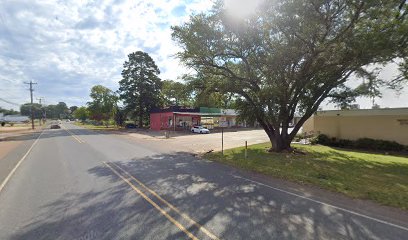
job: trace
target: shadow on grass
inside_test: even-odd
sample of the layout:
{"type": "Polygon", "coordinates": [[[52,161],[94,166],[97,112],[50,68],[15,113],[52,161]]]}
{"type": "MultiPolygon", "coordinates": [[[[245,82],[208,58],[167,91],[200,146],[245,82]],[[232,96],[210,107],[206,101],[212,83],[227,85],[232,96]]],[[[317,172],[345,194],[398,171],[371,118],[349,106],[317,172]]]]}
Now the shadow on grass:
{"type": "Polygon", "coordinates": [[[307,150],[307,154],[303,155],[276,153],[267,153],[267,147],[259,146],[247,149],[249,158],[245,159],[244,149],[238,149],[228,150],[223,158],[220,153],[211,154],[207,156],[211,159],[223,162],[243,169],[255,171],[261,173],[302,183],[309,183],[334,191],[340,192],[349,196],[373,200],[383,204],[401,208],[408,209],[408,158],[397,158],[392,156],[372,155],[353,155],[348,152],[342,152],[331,148],[319,149],[314,149],[313,147],[301,148],[303,150],[307,150]],[[381,161],[377,158],[385,157],[381,161]]]}
{"type": "MultiPolygon", "coordinates": [[[[406,232],[313,202],[268,189],[231,175],[232,169],[224,165],[198,159],[188,154],[180,153],[176,154],[165,154],[113,162],[141,181],[183,212],[187,214],[216,235],[224,239],[390,239],[402,239],[406,232]]],[[[106,181],[104,189],[94,189],[83,192],[70,192],[56,201],[43,204],[42,215],[26,226],[11,239],[187,239],[186,235],[180,231],[136,193],[105,165],[99,165],[88,169],[87,173],[96,181],[106,181]]],[[[200,238],[207,238],[194,226],[186,222],[178,215],[171,211],[168,213],[185,225],[187,229],[200,238]]],[[[142,191],[163,207],[150,193],[144,189],[142,191]]]]}

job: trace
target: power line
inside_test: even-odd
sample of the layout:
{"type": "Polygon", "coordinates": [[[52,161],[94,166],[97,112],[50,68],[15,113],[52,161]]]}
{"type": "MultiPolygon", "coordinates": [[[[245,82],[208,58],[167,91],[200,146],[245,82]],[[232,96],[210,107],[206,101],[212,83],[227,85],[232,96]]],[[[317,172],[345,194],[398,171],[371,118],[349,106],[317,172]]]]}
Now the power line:
{"type": "Polygon", "coordinates": [[[2,101],[12,105],[19,106],[21,105],[16,103],[15,103],[2,98],[0,98],[0,101],[2,101]]]}
{"type": "Polygon", "coordinates": [[[24,84],[29,84],[30,86],[30,90],[29,88],[31,100],[30,110],[31,114],[32,129],[34,129],[34,118],[33,103],[33,84],[37,84],[38,83],[33,83],[30,79],[30,82],[24,82],[24,84]]]}

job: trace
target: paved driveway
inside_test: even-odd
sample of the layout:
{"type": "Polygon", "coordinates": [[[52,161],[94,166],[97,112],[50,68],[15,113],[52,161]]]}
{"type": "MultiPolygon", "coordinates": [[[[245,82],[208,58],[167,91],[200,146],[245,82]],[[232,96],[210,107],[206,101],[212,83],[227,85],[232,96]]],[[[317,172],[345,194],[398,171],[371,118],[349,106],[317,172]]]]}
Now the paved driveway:
{"type": "MultiPolygon", "coordinates": [[[[177,134],[176,136],[172,136],[168,140],[163,137],[164,133],[160,134],[155,133],[156,136],[148,133],[144,134],[139,133],[128,133],[128,137],[129,136],[136,139],[142,139],[145,141],[151,141],[153,145],[155,143],[160,142],[160,144],[165,144],[171,147],[174,151],[183,151],[200,153],[205,152],[212,150],[221,150],[221,145],[222,133],[199,134],[187,133],[185,135],[177,134]]],[[[244,141],[248,141],[248,145],[256,144],[259,143],[268,142],[269,139],[264,130],[242,130],[244,131],[230,132],[224,132],[224,149],[232,148],[246,145],[244,141]]]]}

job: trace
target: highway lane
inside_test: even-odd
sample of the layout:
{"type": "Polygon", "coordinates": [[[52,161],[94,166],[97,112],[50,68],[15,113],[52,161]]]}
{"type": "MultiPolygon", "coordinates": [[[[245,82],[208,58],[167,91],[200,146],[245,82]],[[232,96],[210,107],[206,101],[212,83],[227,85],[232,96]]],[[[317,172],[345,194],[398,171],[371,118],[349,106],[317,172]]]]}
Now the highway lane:
{"type": "Polygon", "coordinates": [[[171,147],[161,142],[154,143],[138,142],[112,134],[100,134],[69,124],[64,124],[64,129],[56,130],[46,130],[0,194],[0,239],[269,239],[404,239],[408,234],[406,212],[381,216],[350,206],[355,202],[351,200],[335,204],[317,200],[314,196],[307,196],[283,186],[273,184],[250,174],[239,172],[229,167],[197,158],[188,154],[171,151],[171,147]]]}

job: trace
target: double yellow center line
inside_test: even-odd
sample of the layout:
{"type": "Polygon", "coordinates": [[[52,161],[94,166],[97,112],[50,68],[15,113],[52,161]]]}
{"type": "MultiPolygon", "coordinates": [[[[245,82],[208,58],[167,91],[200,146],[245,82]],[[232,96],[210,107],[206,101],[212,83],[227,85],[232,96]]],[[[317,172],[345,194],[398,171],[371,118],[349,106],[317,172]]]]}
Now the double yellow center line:
{"type": "MultiPolygon", "coordinates": [[[[108,168],[125,182],[136,192],[141,196],[154,207],[171,222],[183,232],[191,239],[198,240],[198,238],[192,233],[182,224],[171,216],[168,211],[165,210],[142,191],[147,191],[157,199],[171,210],[176,213],[211,239],[216,240],[220,239],[204,227],[198,223],[190,217],[182,212],[144,184],[125,170],[116,164],[112,162],[103,162],[108,168]],[[133,184],[132,181],[136,183],[140,186],[140,188],[133,184]]],[[[65,127],[61,126],[64,130],[68,132],[76,141],[80,143],[84,143],[84,141],[77,136],[71,131],[65,127]]]]}
{"type": "Polygon", "coordinates": [[[71,135],[76,141],[80,143],[84,143],[85,142],[73,133],[73,132],[61,125],[61,127],[71,135]]]}
{"type": "Polygon", "coordinates": [[[183,213],[174,206],[161,197],[155,192],[142,183],[141,181],[137,179],[122,168],[116,164],[112,162],[108,163],[106,162],[102,162],[125,182],[135,191],[140,195],[153,206],[171,222],[187,235],[187,236],[192,239],[196,240],[199,239],[195,236],[185,227],[179,222],[170,215],[168,211],[165,210],[161,207],[144,193],[141,189],[136,186],[131,182],[132,180],[138,184],[143,189],[151,194],[159,200],[163,204],[167,206],[172,210],[197,228],[211,239],[218,240],[220,239],[212,233],[187,215],[183,213]],[[123,173],[122,175],[119,171],[123,173]]]}

